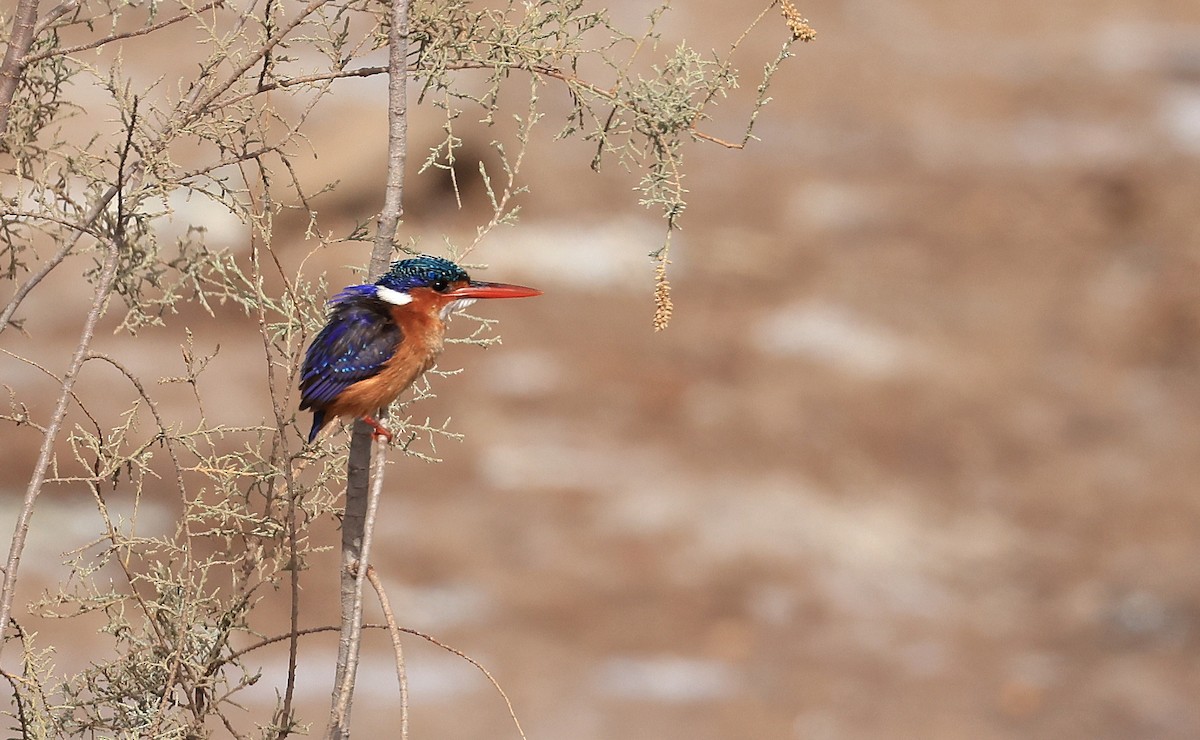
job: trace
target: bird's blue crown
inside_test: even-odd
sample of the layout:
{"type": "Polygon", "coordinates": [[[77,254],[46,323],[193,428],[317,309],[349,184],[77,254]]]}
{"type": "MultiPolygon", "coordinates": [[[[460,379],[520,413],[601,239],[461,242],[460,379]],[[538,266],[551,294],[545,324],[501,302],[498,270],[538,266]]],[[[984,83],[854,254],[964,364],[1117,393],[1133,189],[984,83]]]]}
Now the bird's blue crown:
{"type": "Polygon", "coordinates": [[[421,255],[417,257],[393,262],[388,272],[379,279],[376,284],[393,290],[405,292],[413,288],[430,286],[439,282],[451,283],[469,279],[468,275],[460,266],[446,259],[428,255],[421,255]]]}

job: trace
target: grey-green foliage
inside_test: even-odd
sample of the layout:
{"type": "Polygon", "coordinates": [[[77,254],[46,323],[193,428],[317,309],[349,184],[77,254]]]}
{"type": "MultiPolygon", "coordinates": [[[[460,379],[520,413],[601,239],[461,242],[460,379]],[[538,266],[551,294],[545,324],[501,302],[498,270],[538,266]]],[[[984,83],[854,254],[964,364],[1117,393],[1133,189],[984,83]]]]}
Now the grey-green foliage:
{"type": "MultiPolygon", "coordinates": [[[[129,358],[105,354],[103,341],[85,342],[81,375],[104,378],[104,398],[74,395],[45,489],[87,494],[94,503],[95,538],[65,546],[63,579],[31,604],[16,603],[5,656],[22,655],[21,665],[3,664],[13,698],[7,714],[25,737],[196,737],[235,720],[239,692],[258,681],[259,646],[287,645],[292,625],[259,619],[257,607],[268,600],[291,605],[307,567],[328,546],[309,537],[314,526],[335,520],[344,476],[345,438],[337,434],[306,448],[297,427],[295,387],[302,350],[323,317],[324,279],[306,269],[305,252],[276,240],[276,222],[283,214],[302,213],[310,252],[365,239],[366,225],[341,239],[320,227],[321,196],[334,185],[310,189],[297,176],[294,161],[312,155],[304,127],[344,78],[382,74],[362,60],[387,39],[388,8],[378,0],[262,0],[248,5],[110,0],[44,7],[2,142],[0,197],[0,273],[10,294],[0,331],[9,369],[24,362],[48,379],[39,384],[9,384],[4,434],[38,443],[50,425],[29,410],[39,393],[54,395],[67,383],[60,370],[23,358],[25,304],[51,271],[95,295],[101,330],[132,335],[152,330],[169,333],[180,352],[160,359],[156,374],[135,373],[129,358]],[[192,325],[205,315],[258,327],[259,396],[268,400],[266,417],[247,411],[239,425],[212,421],[208,410],[226,384],[208,368],[221,346],[193,335],[192,325]],[[53,646],[39,643],[37,625],[51,619],[98,623],[110,646],[89,657],[90,667],[71,675],[57,671],[53,646]],[[160,36],[176,54],[192,55],[187,79],[131,73],[128,62],[160,36]],[[250,244],[218,244],[203,223],[187,223],[186,203],[211,203],[243,223],[250,244]],[[150,498],[173,511],[175,525],[157,530],[137,517],[150,498]],[[161,394],[180,389],[191,399],[189,413],[164,413],[161,394]],[[115,248],[116,276],[108,285],[102,265],[115,248]]],[[[443,110],[445,139],[430,150],[425,168],[450,168],[463,142],[454,125],[466,114],[489,125],[515,118],[512,137],[493,142],[501,170],[478,169],[494,211],[471,244],[447,245],[453,256],[463,256],[516,216],[526,147],[545,114],[541,105],[544,89],[566,90],[572,103],[553,136],[581,138],[595,145],[594,169],[609,161],[640,175],[640,202],[662,210],[669,234],[685,209],[683,150],[692,140],[739,148],[752,137],[726,143],[701,131],[711,107],[740,83],[731,59],[680,44],[659,50],[666,4],[651,9],[641,30],[618,30],[603,4],[572,0],[511,0],[492,4],[463,0],[414,0],[410,15],[410,71],[421,84],[419,101],[443,110]]],[[[403,410],[391,417],[408,454],[435,459],[437,440],[456,436],[445,425],[403,410]]],[[[280,700],[273,716],[252,719],[262,737],[281,737],[298,729],[289,686],[274,687],[280,700]]],[[[780,36],[783,49],[762,74],[749,122],[767,100],[767,84],[790,47],[784,24],[763,23],[760,32],[780,36]]],[[[657,250],[660,324],[670,315],[665,248],[657,250]]],[[[729,20],[754,27],[776,4],[763,0],[757,16],[730,9],[729,20]]],[[[468,341],[494,342],[493,322],[478,320],[468,341]]],[[[34,516],[33,527],[54,525],[34,516]]],[[[731,55],[746,36],[731,40],[731,55]]]]}

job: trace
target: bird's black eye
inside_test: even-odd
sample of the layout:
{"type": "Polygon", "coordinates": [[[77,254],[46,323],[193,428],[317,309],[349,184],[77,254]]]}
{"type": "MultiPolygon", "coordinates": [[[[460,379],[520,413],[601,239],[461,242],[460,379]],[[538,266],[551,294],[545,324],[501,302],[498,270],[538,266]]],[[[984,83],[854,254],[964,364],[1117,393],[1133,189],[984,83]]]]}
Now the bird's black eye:
{"type": "Polygon", "coordinates": [[[438,279],[431,283],[430,287],[435,291],[440,293],[444,293],[449,289],[449,285],[448,281],[442,279],[438,279]]]}

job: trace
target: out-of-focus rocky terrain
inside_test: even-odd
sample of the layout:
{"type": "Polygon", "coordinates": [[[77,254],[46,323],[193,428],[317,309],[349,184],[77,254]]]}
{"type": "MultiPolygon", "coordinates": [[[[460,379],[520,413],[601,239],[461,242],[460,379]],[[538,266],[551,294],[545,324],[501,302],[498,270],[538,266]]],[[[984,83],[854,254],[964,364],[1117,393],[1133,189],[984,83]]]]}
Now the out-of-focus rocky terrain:
{"type": "MultiPolygon", "coordinates": [[[[440,444],[441,465],[404,460],[390,469],[374,553],[401,621],[471,653],[506,687],[529,738],[584,740],[615,738],[1192,738],[1200,736],[1200,60],[1200,3],[1185,0],[1012,2],[812,0],[800,8],[820,34],[781,70],[751,146],[739,153],[701,142],[687,149],[690,205],[672,249],[675,318],[666,333],[651,332],[653,266],[644,256],[663,236],[657,216],[638,207],[631,177],[615,168],[591,175],[587,146],[538,141],[524,167],[530,187],[518,226],[493,233],[473,257],[492,265],[487,277],[541,286],[545,297],[478,309],[501,320],[502,347],[450,346],[442,365],[467,371],[442,380],[420,414],[453,420],[464,441],[440,444]]],[[[304,176],[340,181],[321,216],[363,221],[378,209],[384,172],[382,82],[350,80],[308,132],[317,153],[304,176]]],[[[504,704],[469,664],[414,640],[408,644],[414,738],[515,738],[504,704]]],[[[472,236],[483,194],[468,191],[462,213],[436,178],[413,176],[406,228],[429,247],[472,236]]],[[[392,737],[398,712],[390,647],[378,634],[367,641],[354,719],[361,737],[392,737]]],[[[209,323],[204,342],[222,342],[229,414],[265,413],[257,370],[236,360],[260,352],[254,328],[209,323]]],[[[720,48],[729,41],[731,4],[708,0],[678,4],[663,27],[666,40],[720,48]]],[[[309,721],[324,722],[335,640],[314,637],[304,643],[299,694],[309,721]]],[[[337,617],[332,556],[305,585],[303,624],[327,624],[337,617]]],[[[41,502],[30,563],[57,561],[64,530],[46,531],[46,520],[71,520],[71,501],[41,502]]],[[[104,336],[102,346],[147,370],[176,347],[104,336]]],[[[34,441],[13,438],[5,512],[13,511],[34,441]]],[[[287,655],[268,654],[253,716],[271,708],[287,655]]],[[[782,40],[781,28],[751,38],[746,85],[782,40]]],[[[318,256],[334,284],[349,282],[365,251],[318,256]]],[[[712,134],[737,137],[741,123],[735,99],[708,125],[712,134]]],[[[79,315],[36,319],[68,349],[79,315]]],[[[414,125],[418,142],[437,136],[437,114],[423,112],[414,125]]],[[[636,20],[636,2],[612,7],[636,20]]],[[[467,144],[485,150],[490,132],[467,144]]]]}

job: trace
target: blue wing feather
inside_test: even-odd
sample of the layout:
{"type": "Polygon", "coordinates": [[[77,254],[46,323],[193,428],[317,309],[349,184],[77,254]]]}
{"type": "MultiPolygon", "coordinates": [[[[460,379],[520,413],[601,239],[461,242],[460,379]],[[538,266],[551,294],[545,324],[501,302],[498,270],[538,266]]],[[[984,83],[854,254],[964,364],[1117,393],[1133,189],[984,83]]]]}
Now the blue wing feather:
{"type": "Polygon", "coordinates": [[[332,307],[334,307],[343,303],[353,302],[360,299],[375,299],[378,286],[370,284],[348,286],[329,300],[328,304],[332,307]]]}
{"type": "Polygon", "coordinates": [[[376,376],[393,355],[403,336],[401,329],[392,318],[389,305],[375,297],[375,285],[358,285],[345,289],[330,301],[331,311],[329,318],[308,349],[302,369],[300,385],[302,409],[321,409],[329,405],[347,388],[355,383],[376,376]]]}

